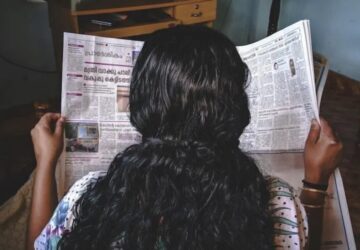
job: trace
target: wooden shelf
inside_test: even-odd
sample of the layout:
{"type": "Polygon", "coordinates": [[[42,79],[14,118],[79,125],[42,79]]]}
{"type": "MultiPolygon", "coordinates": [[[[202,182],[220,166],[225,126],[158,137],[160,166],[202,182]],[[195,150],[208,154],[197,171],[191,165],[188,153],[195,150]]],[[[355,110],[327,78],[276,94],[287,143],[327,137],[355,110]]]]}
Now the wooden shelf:
{"type": "Polygon", "coordinates": [[[160,21],[155,23],[137,23],[135,26],[134,24],[124,25],[120,27],[109,28],[97,30],[93,29],[89,29],[84,31],[83,33],[86,34],[99,36],[112,37],[124,37],[135,36],[152,33],[153,32],[160,29],[170,28],[175,26],[179,24],[180,22],[175,19],[171,18],[169,19],[164,21],[160,21]]]}
{"type": "Polygon", "coordinates": [[[84,15],[101,14],[117,12],[132,11],[145,10],[159,8],[173,7],[181,4],[187,4],[198,3],[204,1],[209,1],[207,0],[151,0],[147,1],[141,0],[127,0],[123,1],[107,1],[99,3],[97,2],[90,2],[86,4],[80,5],[72,10],[72,14],[77,16],[84,15]]]}
{"type": "Polygon", "coordinates": [[[148,34],[160,29],[169,28],[181,24],[189,25],[194,24],[202,24],[211,26],[216,17],[216,12],[217,0],[96,0],[87,1],[67,0],[48,0],[50,26],[52,30],[55,50],[55,55],[58,68],[61,68],[62,52],[63,32],[79,33],[93,35],[111,37],[128,37],[148,34]],[[123,14],[129,16],[135,13],[141,17],[143,13],[152,12],[163,12],[159,19],[145,20],[139,19],[135,21],[130,19],[110,27],[95,25],[85,20],[97,15],[123,14]]]}

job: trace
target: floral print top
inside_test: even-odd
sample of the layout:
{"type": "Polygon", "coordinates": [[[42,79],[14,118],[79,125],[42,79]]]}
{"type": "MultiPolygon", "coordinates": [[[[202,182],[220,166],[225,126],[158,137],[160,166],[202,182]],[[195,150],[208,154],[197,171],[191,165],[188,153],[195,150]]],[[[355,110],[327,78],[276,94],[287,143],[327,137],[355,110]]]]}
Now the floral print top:
{"type": "MultiPolygon", "coordinates": [[[[290,185],[278,178],[269,176],[266,177],[268,188],[270,193],[269,210],[272,216],[274,227],[274,249],[304,249],[306,243],[308,232],[307,221],[305,211],[298,197],[294,194],[294,190],[290,185]]],[[[99,177],[103,176],[107,173],[103,171],[91,172],[79,180],[71,187],[69,191],[59,203],[52,217],[34,243],[35,250],[51,250],[56,249],[57,245],[63,234],[71,229],[74,217],[73,210],[75,203],[86,190],[89,185],[95,182],[99,177]]]]}

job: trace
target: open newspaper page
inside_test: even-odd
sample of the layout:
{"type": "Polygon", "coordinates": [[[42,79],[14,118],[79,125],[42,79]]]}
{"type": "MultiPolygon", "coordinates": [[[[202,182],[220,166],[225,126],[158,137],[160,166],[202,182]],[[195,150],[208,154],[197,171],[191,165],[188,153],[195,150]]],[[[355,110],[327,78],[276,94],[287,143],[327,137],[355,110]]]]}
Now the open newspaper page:
{"type": "Polygon", "coordinates": [[[139,139],[139,136],[129,121],[128,103],[129,99],[129,85],[133,66],[143,43],[134,41],[65,33],[64,38],[63,68],[62,79],[62,113],[67,119],[65,126],[65,132],[64,151],[60,162],[59,181],[59,195],[63,194],[75,181],[90,171],[107,169],[115,155],[139,139]]]}
{"type": "MultiPolygon", "coordinates": [[[[324,72],[320,74],[319,79],[315,79],[309,21],[300,21],[258,42],[246,46],[238,47],[239,53],[250,69],[251,78],[247,91],[251,116],[251,122],[240,138],[240,143],[242,150],[246,151],[256,160],[257,164],[265,173],[282,178],[300,192],[304,176],[303,153],[304,145],[312,119],[319,119],[319,112],[318,108],[326,80],[328,65],[324,62],[324,72]],[[315,80],[321,84],[315,85],[315,80]]],[[[344,190],[340,173],[338,169],[331,178],[329,185],[329,196],[326,201],[324,213],[323,238],[322,249],[356,249],[344,190]]]]}
{"type": "Polygon", "coordinates": [[[299,151],[303,150],[305,141],[310,125],[311,120],[315,118],[319,120],[314,81],[312,54],[309,25],[309,21],[300,21],[258,42],[245,46],[237,47],[242,58],[247,64],[251,73],[250,83],[247,92],[249,99],[249,106],[251,114],[251,123],[245,130],[240,139],[242,149],[247,152],[270,152],[299,151]]]}
{"type": "MultiPolygon", "coordinates": [[[[319,75],[317,80],[314,76],[314,68],[309,25],[309,21],[300,21],[256,43],[238,48],[241,57],[248,64],[251,74],[251,79],[247,91],[252,121],[240,138],[241,149],[250,153],[264,173],[280,177],[286,181],[300,192],[304,175],[303,154],[290,151],[303,151],[310,124],[311,119],[319,119],[319,113],[318,109],[326,80],[328,65],[324,62],[324,72],[319,75]],[[315,81],[319,83],[317,87],[315,81]]],[[[356,249],[343,185],[339,169],[331,178],[329,185],[329,196],[326,202],[324,212],[323,238],[322,249],[356,249]]]]}

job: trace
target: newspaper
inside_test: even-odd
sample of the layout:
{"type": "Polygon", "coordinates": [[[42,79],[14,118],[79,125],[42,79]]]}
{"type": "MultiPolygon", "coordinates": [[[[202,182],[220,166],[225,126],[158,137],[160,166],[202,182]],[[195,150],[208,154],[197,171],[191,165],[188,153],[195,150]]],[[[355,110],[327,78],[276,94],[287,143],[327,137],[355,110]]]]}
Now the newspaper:
{"type": "MultiPolygon", "coordinates": [[[[241,148],[249,153],[256,161],[258,166],[267,174],[277,176],[285,180],[298,190],[303,186],[301,181],[304,177],[303,149],[312,118],[319,120],[319,109],[329,67],[327,60],[319,54],[314,54],[315,66],[313,62],[313,55],[311,46],[309,21],[304,20],[294,24],[258,42],[237,48],[242,58],[247,64],[251,73],[251,81],[247,89],[251,118],[251,122],[240,138],[241,148]]],[[[329,197],[325,203],[322,241],[322,249],[356,249],[342,180],[339,170],[336,170],[329,183],[329,197]]]]}
{"type": "Polygon", "coordinates": [[[319,109],[320,109],[320,104],[325,85],[327,77],[329,70],[329,63],[327,59],[323,56],[321,54],[317,53],[314,52],[313,58],[314,60],[314,67],[315,81],[315,85],[317,97],[317,101],[319,109]]]}
{"type": "Polygon", "coordinates": [[[307,136],[311,120],[315,118],[319,121],[319,114],[317,106],[314,76],[309,21],[300,21],[258,42],[237,48],[242,58],[249,67],[251,74],[251,82],[247,90],[251,115],[251,122],[240,138],[240,143],[243,150],[247,152],[286,151],[302,151],[304,147],[304,143],[307,136]]]}
{"type": "Polygon", "coordinates": [[[102,169],[106,170],[116,154],[140,139],[139,135],[131,125],[129,121],[129,112],[128,108],[129,96],[129,87],[132,70],[137,57],[142,47],[142,42],[109,38],[105,38],[76,34],[64,33],[64,43],[62,85],[62,114],[66,117],[64,147],[64,151],[60,160],[58,188],[60,196],[78,179],[89,172],[102,169]]]}
{"type": "MultiPolygon", "coordinates": [[[[128,108],[129,86],[132,68],[142,47],[142,42],[85,35],[64,33],[64,46],[62,84],[62,114],[68,119],[65,128],[65,147],[57,169],[58,189],[60,198],[75,181],[90,171],[107,169],[114,156],[133,143],[140,141],[141,137],[130,124],[128,108]]],[[[249,98],[249,106],[252,118],[251,122],[240,139],[241,148],[253,156],[264,172],[282,177],[296,188],[300,187],[303,176],[303,166],[302,153],[310,125],[310,121],[314,118],[320,120],[316,96],[309,22],[301,21],[282,30],[256,43],[238,48],[240,55],[248,65],[251,73],[250,83],[247,91],[249,98]]],[[[340,173],[336,172],[330,183],[331,198],[327,202],[325,210],[323,249],[355,249],[355,245],[340,173]]],[[[322,80],[320,90],[324,85],[326,80],[322,80]]]]}

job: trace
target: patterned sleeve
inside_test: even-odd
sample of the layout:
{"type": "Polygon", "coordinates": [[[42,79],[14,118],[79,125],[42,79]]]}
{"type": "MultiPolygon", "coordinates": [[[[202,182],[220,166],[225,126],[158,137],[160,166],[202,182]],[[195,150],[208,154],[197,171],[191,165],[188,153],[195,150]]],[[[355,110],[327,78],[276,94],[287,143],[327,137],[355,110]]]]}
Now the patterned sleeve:
{"type": "Polygon", "coordinates": [[[59,203],[52,216],[50,220],[41,233],[37,238],[34,243],[34,250],[40,250],[44,249],[48,250],[57,249],[57,244],[60,239],[64,233],[70,231],[73,222],[74,216],[73,211],[75,203],[86,190],[89,185],[97,181],[98,178],[105,175],[107,172],[99,171],[91,172],[79,180],[72,186],[67,194],[63,198],[59,203]]]}
{"type": "Polygon", "coordinates": [[[268,189],[270,193],[269,209],[271,214],[274,226],[274,249],[305,249],[308,233],[307,220],[305,210],[301,203],[299,198],[294,194],[294,190],[289,184],[278,178],[272,177],[267,177],[268,189]]]}

